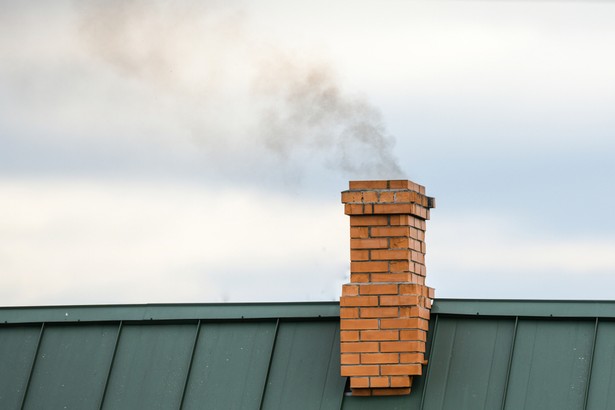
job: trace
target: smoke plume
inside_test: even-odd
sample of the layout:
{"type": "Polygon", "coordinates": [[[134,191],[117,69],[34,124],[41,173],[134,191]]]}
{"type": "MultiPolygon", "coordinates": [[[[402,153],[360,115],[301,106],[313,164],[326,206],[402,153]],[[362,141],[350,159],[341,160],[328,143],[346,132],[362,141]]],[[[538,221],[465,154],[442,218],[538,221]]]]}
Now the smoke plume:
{"type": "Polygon", "coordinates": [[[246,146],[256,143],[264,152],[290,166],[302,168],[315,163],[340,172],[349,177],[401,177],[403,173],[393,152],[394,138],[388,134],[380,112],[365,99],[345,92],[340,85],[331,66],[309,58],[294,50],[284,50],[258,37],[251,27],[244,11],[229,7],[180,2],[132,0],[76,3],[80,18],[80,30],[86,50],[122,75],[141,82],[171,96],[181,105],[176,114],[183,126],[195,131],[193,137],[204,147],[220,145],[214,138],[237,139],[238,133],[251,140],[246,146]],[[209,124],[222,111],[229,114],[237,110],[238,102],[252,111],[239,120],[244,130],[238,131],[236,123],[221,131],[209,132],[209,124]],[[199,110],[190,115],[185,112],[199,110]]]}

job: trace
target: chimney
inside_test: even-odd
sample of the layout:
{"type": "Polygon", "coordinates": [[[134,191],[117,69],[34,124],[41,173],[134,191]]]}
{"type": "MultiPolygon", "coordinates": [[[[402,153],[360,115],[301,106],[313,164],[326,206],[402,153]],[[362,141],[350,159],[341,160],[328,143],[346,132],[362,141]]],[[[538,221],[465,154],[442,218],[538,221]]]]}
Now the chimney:
{"type": "Polygon", "coordinates": [[[342,192],[342,201],[345,205],[345,213],[350,216],[351,273],[350,283],[344,284],[340,301],[341,376],[349,377],[352,394],[358,396],[409,394],[413,376],[421,375],[423,366],[426,362],[424,356],[431,302],[434,297],[434,289],[425,286],[425,230],[430,208],[435,207],[435,199],[426,196],[424,187],[407,180],[380,180],[376,181],[351,181],[347,191],[342,192]]]}

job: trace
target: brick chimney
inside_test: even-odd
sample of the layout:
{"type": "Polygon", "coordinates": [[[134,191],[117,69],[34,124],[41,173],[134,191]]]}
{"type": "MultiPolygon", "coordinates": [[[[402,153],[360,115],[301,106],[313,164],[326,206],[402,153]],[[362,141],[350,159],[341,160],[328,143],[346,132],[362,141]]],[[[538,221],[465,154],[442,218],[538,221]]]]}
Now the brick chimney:
{"type": "Polygon", "coordinates": [[[435,199],[426,196],[424,187],[407,180],[381,180],[377,181],[351,181],[347,191],[342,192],[342,201],[345,205],[345,213],[350,216],[351,270],[350,283],[343,285],[340,303],[341,375],[349,377],[352,394],[361,396],[409,394],[413,376],[422,374],[429,316],[434,290],[425,285],[425,230],[430,208],[435,207],[435,199]]]}

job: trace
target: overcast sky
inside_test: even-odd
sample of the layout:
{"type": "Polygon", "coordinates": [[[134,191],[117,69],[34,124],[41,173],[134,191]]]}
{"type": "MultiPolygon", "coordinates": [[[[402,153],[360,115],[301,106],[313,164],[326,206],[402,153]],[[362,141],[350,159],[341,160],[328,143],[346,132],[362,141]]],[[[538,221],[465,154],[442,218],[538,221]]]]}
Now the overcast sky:
{"type": "Polygon", "coordinates": [[[427,226],[427,283],[436,288],[437,297],[484,298],[615,299],[615,3],[596,1],[262,1],[258,2],[146,1],[58,1],[0,1],[0,305],[186,302],[336,300],[349,275],[348,222],[339,199],[349,180],[407,178],[423,185],[438,203],[427,226]]]}

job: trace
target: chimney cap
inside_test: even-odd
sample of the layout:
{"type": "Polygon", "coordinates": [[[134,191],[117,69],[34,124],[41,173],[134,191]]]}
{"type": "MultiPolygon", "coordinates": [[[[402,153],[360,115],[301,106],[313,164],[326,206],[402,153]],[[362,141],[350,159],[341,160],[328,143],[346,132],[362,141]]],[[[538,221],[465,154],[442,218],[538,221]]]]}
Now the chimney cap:
{"type": "Polygon", "coordinates": [[[427,210],[436,207],[435,198],[426,196],[424,186],[420,185],[408,180],[362,180],[360,181],[350,181],[349,186],[349,190],[342,192],[342,203],[346,204],[346,214],[350,215],[357,214],[414,214],[425,219],[429,219],[427,210]],[[417,210],[422,207],[422,211],[417,210]]]}

